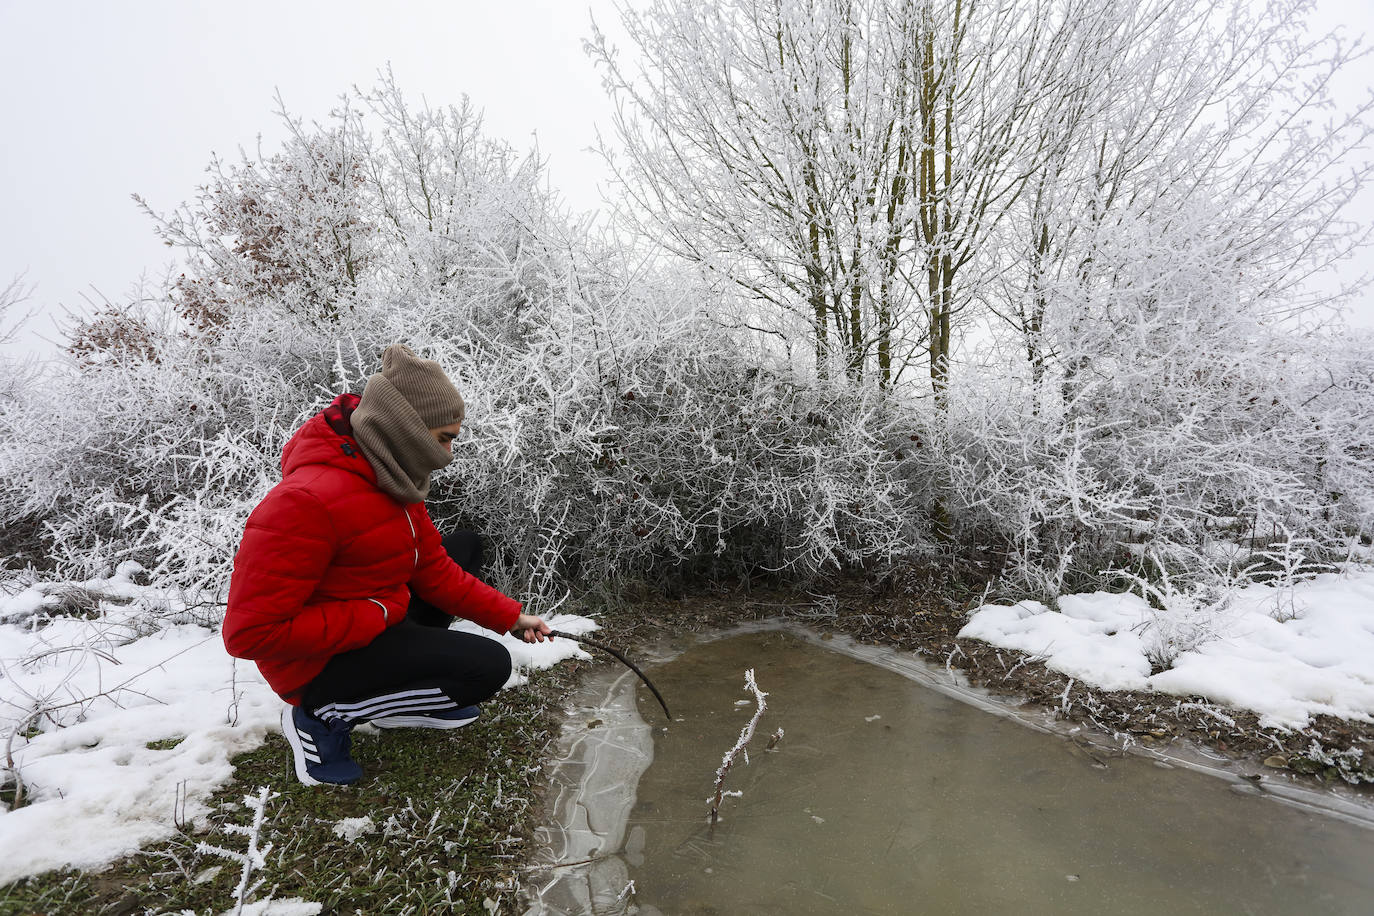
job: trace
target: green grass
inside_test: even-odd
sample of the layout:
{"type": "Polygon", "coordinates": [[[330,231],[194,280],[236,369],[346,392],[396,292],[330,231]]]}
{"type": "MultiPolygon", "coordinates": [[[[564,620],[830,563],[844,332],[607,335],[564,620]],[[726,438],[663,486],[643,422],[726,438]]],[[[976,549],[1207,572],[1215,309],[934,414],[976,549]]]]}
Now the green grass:
{"type": "Polygon", "coordinates": [[[176,747],[184,740],[184,736],[175,737],[148,742],[144,745],[147,749],[158,750],[170,750],[176,747]]]}
{"type": "Polygon", "coordinates": [[[94,874],[71,871],[44,874],[0,888],[0,914],[64,914],[221,913],[232,908],[240,873],[238,864],[195,849],[202,842],[238,851],[246,848],[246,839],[224,829],[226,824],[250,824],[252,817],[242,798],[265,785],[280,795],[270,802],[261,844],[273,843],[257,899],[298,897],[323,904],[323,913],[409,914],[488,913],[491,900],[500,912],[515,912],[515,895],[529,857],[528,833],[543,817],[539,795],[548,748],[558,732],[558,710],[577,665],[567,663],[550,672],[535,672],[528,687],[502,693],[485,705],[482,719],[457,731],[406,729],[355,735],[354,755],[366,773],[358,785],[340,788],[303,786],[295,779],[285,740],[273,734],[262,747],[235,759],[236,781],[212,798],[213,814],[201,825],[189,825],[171,840],[94,874]],[[349,841],[334,831],[341,819],[370,817],[376,831],[349,841]]]}

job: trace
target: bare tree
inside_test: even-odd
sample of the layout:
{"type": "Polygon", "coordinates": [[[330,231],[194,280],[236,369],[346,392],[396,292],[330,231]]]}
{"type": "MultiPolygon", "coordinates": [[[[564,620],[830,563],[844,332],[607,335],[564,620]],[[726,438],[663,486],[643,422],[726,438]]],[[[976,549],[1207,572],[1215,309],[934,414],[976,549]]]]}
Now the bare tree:
{"type": "Polygon", "coordinates": [[[1016,262],[1004,276],[1004,291],[990,300],[995,312],[1017,329],[1037,392],[1049,374],[1061,381],[1081,373],[1092,358],[1091,347],[1068,353],[1060,336],[1078,337],[1131,319],[1121,310],[1191,295],[1175,287],[1143,297],[1124,241],[1143,254],[1178,253],[1176,276],[1187,276],[1201,254],[1210,257],[1212,278],[1226,277],[1215,307],[1247,309],[1266,321],[1285,319],[1308,312],[1317,301],[1300,284],[1358,243],[1367,229],[1340,222],[1342,211],[1369,178],[1371,164],[1352,155],[1371,136],[1370,104],[1329,116],[1331,77],[1364,51],[1330,37],[1308,39],[1302,35],[1302,0],[1263,5],[1152,0],[1147,3],[1101,4],[1102,24],[1084,31],[1073,55],[1094,91],[1060,97],[1035,123],[1050,154],[1035,175],[1004,245],[1016,262]]]}
{"type": "Polygon", "coordinates": [[[817,372],[826,374],[834,360],[856,379],[873,363],[887,381],[903,358],[894,343],[907,329],[910,289],[898,280],[898,257],[910,219],[913,97],[903,22],[890,22],[888,9],[860,0],[742,0],[706,5],[670,0],[643,12],[626,11],[625,24],[649,69],[636,75],[629,74],[599,31],[587,45],[619,107],[615,122],[626,158],[608,152],[638,224],[670,250],[735,285],[761,310],[739,319],[740,324],[787,338],[803,332],[811,340],[817,372]]]}

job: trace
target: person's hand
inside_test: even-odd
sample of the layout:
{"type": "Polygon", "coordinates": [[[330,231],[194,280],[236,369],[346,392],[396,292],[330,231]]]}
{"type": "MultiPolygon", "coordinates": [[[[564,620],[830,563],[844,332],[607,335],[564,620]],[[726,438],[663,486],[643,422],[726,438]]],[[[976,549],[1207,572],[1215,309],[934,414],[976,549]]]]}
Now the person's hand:
{"type": "Polygon", "coordinates": [[[539,616],[520,614],[510,632],[528,643],[541,642],[550,637],[550,628],[539,616]]]}

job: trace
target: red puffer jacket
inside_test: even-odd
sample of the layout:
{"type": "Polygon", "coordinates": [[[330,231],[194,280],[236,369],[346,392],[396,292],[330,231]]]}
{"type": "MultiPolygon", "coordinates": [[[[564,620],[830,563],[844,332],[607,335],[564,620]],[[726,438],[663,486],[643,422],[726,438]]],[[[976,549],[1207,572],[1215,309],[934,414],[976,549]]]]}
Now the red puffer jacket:
{"type": "Polygon", "coordinates": [[[422,502],[403,506],[376,486],[376,474],[352,437],[349,418],[359,398],[347,393],[302,426],[283,449],[283,478],[251,513],[234,564],[223,631],[224,644],[231,655],[254,660],[271,688],[289,702],[298,703],[300,691],[320,673],[331,656],[364,646],[406,617],[411,591],[436,607],[497,632],[508,632],[521,612],[521,605],[467,573],[449,558],[422,502]]]}

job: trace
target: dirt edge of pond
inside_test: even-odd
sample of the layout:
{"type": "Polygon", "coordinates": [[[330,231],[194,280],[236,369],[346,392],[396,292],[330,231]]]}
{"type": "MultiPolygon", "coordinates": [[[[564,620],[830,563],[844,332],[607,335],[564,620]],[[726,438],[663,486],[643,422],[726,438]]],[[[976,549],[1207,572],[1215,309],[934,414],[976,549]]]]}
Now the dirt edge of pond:
{"type": "Polygon", "coordinates": [[[907,583],[842,580],[808,592],[758,588],[704,591],[675,599],[639,593],[602,619],[608,637],[630,644],[647,644],[671,632],[694,632],[724,628],[749,621],[778,617],[805,624],[823,633],[844,634],[862,643],[915,652],[932,663],[958,670],[970,684],[994,694],[1034,704],[1048,715],[1083,727],[1108,743],[1165,751],[1192,745],[1226,757],[1249,779],[1286,778],[1303,787],[1333,787],[1374,803],[1374,725],[1320,715],[1305,729],[1288,731],[1260,726],[1258,714],[1197,697],[1181,697],[1145,691],[1109,691],[1087,685],[1046,667],[1042,660],[1024,653],[957,636],[969,617],[957,592],[915,576],[907,583]]]}

